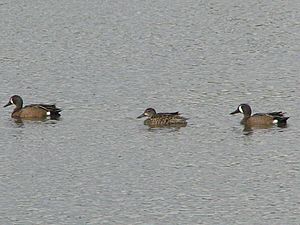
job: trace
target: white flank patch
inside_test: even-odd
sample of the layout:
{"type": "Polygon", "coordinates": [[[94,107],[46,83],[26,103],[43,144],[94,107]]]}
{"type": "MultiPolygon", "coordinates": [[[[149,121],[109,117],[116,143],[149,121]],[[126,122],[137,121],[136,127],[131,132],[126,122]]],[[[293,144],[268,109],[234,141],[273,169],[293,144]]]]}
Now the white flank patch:
{"type": "Polygon", "coordinates": [[[48,110],[46,114],[47,116],[51,116],[49,115],[51,114],[48,110]]]}
{"type": "Polygon", "coordinates": [[[240,107],[238,108],[241,113],[243,113],[242,106],[238,106],[240,107]]]}
{"type": "Polygon", "coordinates": [[[273,119],[273,124],[279,123],[278,122],[278,120],[276,118],[274,121],[273,119]]]}

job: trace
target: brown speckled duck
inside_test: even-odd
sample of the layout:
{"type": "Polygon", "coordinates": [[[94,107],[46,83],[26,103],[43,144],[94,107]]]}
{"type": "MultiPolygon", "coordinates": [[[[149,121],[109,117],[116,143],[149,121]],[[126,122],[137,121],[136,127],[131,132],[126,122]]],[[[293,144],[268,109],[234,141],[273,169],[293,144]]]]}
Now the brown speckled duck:
{"type": "Polygon", "coordinates": [[[151,108],[148,108],[144,111],[145,112],[136,118],[148,117],[144,122],[144,124],[149,126],[152,127],[171,126],[182,126],[182,127],[187,125],[187,118],[180,116],[179,112],[165,113],[156,113],[155,109],[151,108]]]}

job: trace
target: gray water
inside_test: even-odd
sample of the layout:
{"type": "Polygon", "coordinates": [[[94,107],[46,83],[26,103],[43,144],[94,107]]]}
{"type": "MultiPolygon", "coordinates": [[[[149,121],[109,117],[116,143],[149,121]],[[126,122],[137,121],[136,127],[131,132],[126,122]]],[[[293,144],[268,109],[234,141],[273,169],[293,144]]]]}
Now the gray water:
{"type": "Polygon", "coordinates": [[[196,0],[130,1],[2,1],[0,5],[0,51],[1,105],[6,104],[10,96],[17,94],[22,96],[25,104],[38,103],[55,103],[63,109],[61,120],[15,122],[10,116],[12,108],[3,108],[0,112],[1,146],[0,157],[0,225],[51,224],[279,224],[300,224],[300,147],[299,134],[300,130],[299,69],[299,49],[300,30],[299,1],[200,1],[196,0]],[[254,129],[250,132],[245,132],[239,122],[242,116],[230,116],[240,103],[248,102],[255,112],[284,110],[290,118],[287,128],[254,129]],[[153,107],[161,112],[179,111],[189,119],[188,126],[183,128],[148,129],[141,120],[135,119],[148,107],[153,107]]]}

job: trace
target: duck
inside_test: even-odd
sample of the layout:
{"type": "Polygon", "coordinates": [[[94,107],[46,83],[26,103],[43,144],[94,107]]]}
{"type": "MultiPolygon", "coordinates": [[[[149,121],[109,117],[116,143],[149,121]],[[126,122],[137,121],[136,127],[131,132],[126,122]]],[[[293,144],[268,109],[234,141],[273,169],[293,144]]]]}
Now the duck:
{"type": "Polygon", "coordinates": [[[43,119],[47,117],[53,118],[57,118],[60,117],[61,108],[57,108],[55,104],[34,104],[28,105],[23,107],[23,99],[18,95],[14,95],[10,97],[9,101],[4,107],[10,106],[11,105],[15,105],[15,107],[11,115],[12,118],[27,119],[43,119]]]}
{"type": "Polygon", "coordinates": [[[231,115],[239,113],[243,114],[244,116],[240,123],[247,126],[267,126],[276,124],[279,125],[286,125],[287,121],[290,117],[285,117],[283,112],[281,111],[265,113],[258,113],[251,115],[252,113],[251,107],[247,104],[243,103],[238,106],[236,110],[230,113],[231,115]]]}
{"type": "Polygon", "coordinates": [[[187,124],[187,118],[180,116],[180,113],[178,112],[164,113],[157,113],[154,108],[147,108],[141,115],[136,118],[140,119],[138,118],[148,117],[144,122],[144,124],[149,126],[151,127],[170,126],[186,126],[187,124]]]}

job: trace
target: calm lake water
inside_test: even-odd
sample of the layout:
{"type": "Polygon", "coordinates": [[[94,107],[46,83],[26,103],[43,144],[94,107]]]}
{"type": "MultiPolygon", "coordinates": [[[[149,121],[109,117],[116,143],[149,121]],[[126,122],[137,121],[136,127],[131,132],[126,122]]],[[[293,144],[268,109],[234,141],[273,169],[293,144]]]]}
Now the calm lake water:
{"type": "Polygon", "coordinates": [[[59,121],[26,121],[17,124],[10,118],[11,108],[3,108],[0,112],[0,225],[87,224],[265,224],[300,224],[300,142],[299,138],[300,124],[299,72],[300,68],[300,26],[299,1],[222,1],[174,0],[152,1],[52,1],[8,1],[0,3],[0,52],[1,104],[5,105],[11,95],[20,94],[26,104],[37,103],[55,103],[64,110],[59,121]],[[228,115],[244,102],[249,103],[254,112],[285,110],[290,117],[287,128],[258,129],[245,133],[240,123],[242,115],[228,115]],[[148,129],[141,120],[135,119],[148,107],[152,107],[161,112],[179,111],[189,119],[188,126],[180,129],[148,129]]]}

